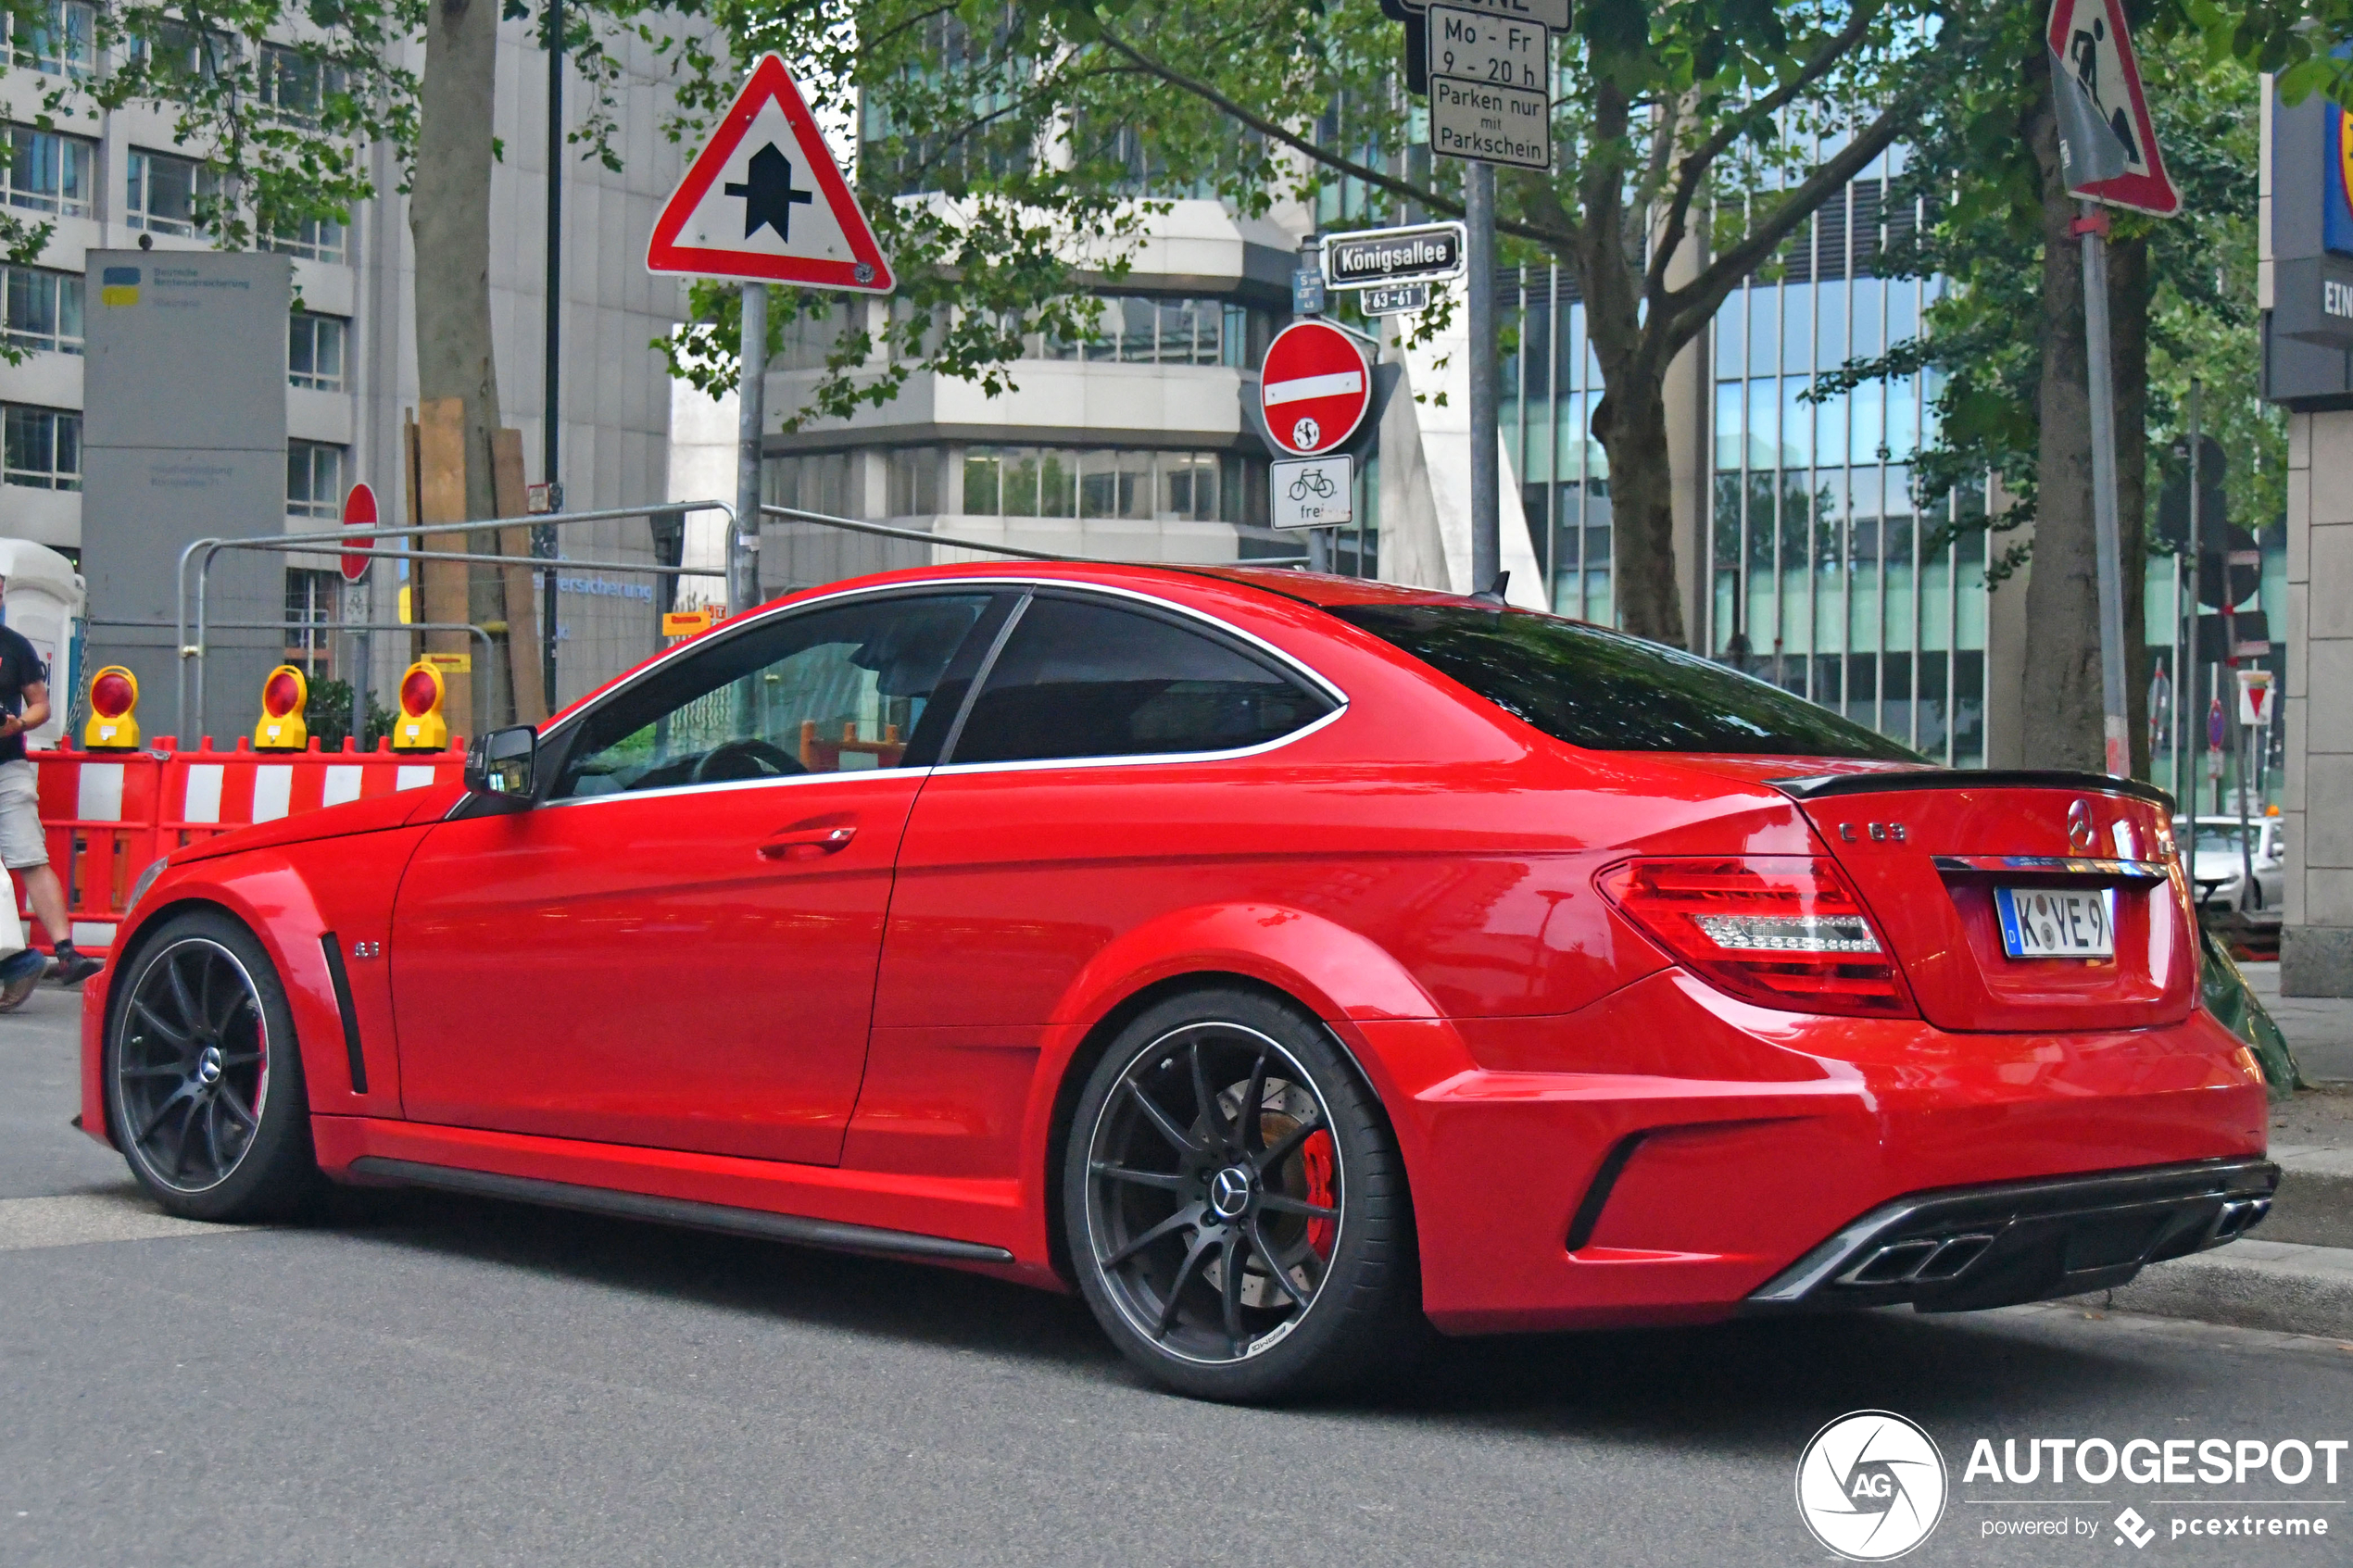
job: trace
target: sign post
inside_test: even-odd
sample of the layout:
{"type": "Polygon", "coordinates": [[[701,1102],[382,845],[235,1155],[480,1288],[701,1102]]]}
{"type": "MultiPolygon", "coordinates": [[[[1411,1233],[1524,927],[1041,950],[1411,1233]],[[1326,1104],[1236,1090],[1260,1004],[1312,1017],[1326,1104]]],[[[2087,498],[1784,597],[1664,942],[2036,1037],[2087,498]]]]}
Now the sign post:
{"type": "Polygon", "coordinates": [[[1472,592],[1484,593],[1496,587],[1501,578],[1499,400],[1495,285],[1494,164],[1549,169],[1553,161],[1550,116],[1551,32],[1568,27],[1567,0],[1459,0],[1452,5],[1429,5],[1425,2],[1428,78],[1432,153],[1466,160],[1465,216],[1467,297],[1472,592]]]}
{"type": "Polygon", "coordinates": [[[2271,671],[2257,669],[2237,669],[2238,715],[2240,727],[2239,774],[2237,794],[2243,874],[2240,888],[2239,907],[2243,912],[2249,908],[2254,882],[2250,798],[2259,734],[2269,726],[2271,671]]]}
{"type": "MultiPolygon", "coordinates": [[[[348,622],[364,627],[373,621],[367,579],[372,562],[371,541],[357,541],[340,553],[339,565],[346,584],[346,616],[348,622]]],[[[365,750],[366,723],[371,692],[371,634],[364,630],[352,633],[354,646],[350,734],[365,750]]],[[[352,485],[342,508],[342,523],[347,528],[372,529],[378,525],[379,510],[372,488],[364,482],[352,485]]]]}
{"type": "Polygon", "coordinates": [[[646,258],[648,271],[742,279],[737,530],[745,549],[728,562],[728,609],[740,612],[757,599],[761,451],[768,322],[766,283],[774,282],[868,294],[892,293],[896,281],[859,204],[782,59],[773,53],[761,57],[742,91],[691,164],[654,224],[646,258]]]}
{"type": "Polygon", "coordinates": [[[1261,370],[1262,410],[1269,438],[1283,455],[1317,460],[1310,463],[1276,462],[1270,469],[1270,521],[1277,527],[1309,528],[1310,570],[1331,571],[1335,551],[1334,530],[1353,517],[1353,460],[1340,452],[1362,424],[1371,403],[1371,379],[1362,347],[1345,329],[1311,316],[1288,325],[1269,345],[1261,370]]]}
{"type": "Polygon", "coordinates": [[[2064,171],[2082,209],[2072,227],[2082,251],[2103,700],[2104,767],[2112,777],[2131,775],[2126,696],[2122,582],[2117,504],[2117,468],[2106,244],[2109,225],[2101,202],[2167,217],[2179,209],[2179,197],[2163,167],[2135,64],[2120,0],[2054,0],[2046,40],[2064,171]]]}

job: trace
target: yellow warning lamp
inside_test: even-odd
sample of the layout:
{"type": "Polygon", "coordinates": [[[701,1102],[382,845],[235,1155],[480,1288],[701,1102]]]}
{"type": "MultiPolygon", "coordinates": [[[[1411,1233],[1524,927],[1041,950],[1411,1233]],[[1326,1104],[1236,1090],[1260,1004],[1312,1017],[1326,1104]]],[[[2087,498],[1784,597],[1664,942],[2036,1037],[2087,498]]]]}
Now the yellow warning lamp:
{"type": "Polygon", "coordinates": [[[253,740],[256,749],[305,749],[308,741],[305,714],[308,694],[307,681],[299,668],[283,663],[272,670],[265,679],[262,695],[263,712],[257,723],[253,740]]]}
{"type": "Polygon", "coordinates": [[[430,662],[421,660],[411,665],[405,673],[398,689],[400,713],[394,727],[393,743],[395,750],[443,750],[447,746],[447,728],[440,711],[447,693],[443,673],[430,662]]]}
{"type": "Polygon", "coordinates": [[[83,733],[83,746],[90,749],[132,749],[140,745],[140,731],[135,716],[139,687],[132,672],[123,666],[112,665],[101,668],[93,677],[89,696],[91,713],[83,733]]]}

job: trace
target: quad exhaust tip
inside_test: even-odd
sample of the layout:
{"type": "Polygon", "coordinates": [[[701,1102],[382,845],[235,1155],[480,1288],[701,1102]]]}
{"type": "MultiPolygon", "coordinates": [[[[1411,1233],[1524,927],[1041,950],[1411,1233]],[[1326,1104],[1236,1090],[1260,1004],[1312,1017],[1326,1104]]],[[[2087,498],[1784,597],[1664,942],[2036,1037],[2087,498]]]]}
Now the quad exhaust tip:
{"type": "Polygon", "coordinates": [[[1908,1284],[1940,1284],[1957,1279],[1994,1243],[1994,1236],[1975,1233],[1954,1236],[1914,1238],[1889,1244],[1869,1254],[1861,1263],[1838,1277],[1841,1286],[1871,1286],[1908,1284]]]}

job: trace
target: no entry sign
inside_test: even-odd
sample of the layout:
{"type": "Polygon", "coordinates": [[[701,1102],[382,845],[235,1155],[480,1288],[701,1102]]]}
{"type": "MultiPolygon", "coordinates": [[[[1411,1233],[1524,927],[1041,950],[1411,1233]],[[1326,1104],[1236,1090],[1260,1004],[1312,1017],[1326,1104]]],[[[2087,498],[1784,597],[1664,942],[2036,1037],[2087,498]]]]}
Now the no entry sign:
{"type": "Polygon", "coordinates": [[[1270,437],[1284,452],[1307,457],[1343,445],[1360,425],[1369,407],[1370,379],[1361,348],[1347,333],[1325,321],[1311,320],[1293,323],[1277,335],[1268,348],[1262,369],[1262,403],[1270,437]]]}
{"type": "MultiPolygon", "coordinates": [[[[354,485],[348,493],[343,509],[342,521],[346,527],[370,529],[378,526],[379,517],[375,496],[371,486],[363,482],[354,485]]],[[[346,581],[356,584],[365,579],[372,558],[370,553],[373,541],[360,541],[342,552],[340,558],[342,574],[346,581]]]]}

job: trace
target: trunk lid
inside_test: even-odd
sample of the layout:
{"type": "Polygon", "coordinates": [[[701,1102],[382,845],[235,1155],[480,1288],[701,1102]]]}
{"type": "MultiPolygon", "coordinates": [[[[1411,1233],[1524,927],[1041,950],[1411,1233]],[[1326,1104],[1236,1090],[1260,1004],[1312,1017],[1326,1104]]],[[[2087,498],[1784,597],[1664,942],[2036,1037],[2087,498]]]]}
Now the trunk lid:
{"type": "Polygon", "coordinates": [[[2150,786],[2095,774],[1935,771],[1780,778],[1773,783],[1796,799],[1893,948],[1927,1021],[1947,1031],[2126,1029],[2170,1024],[2187,1017],[2197,1000],[2197,953],[2186,886],[2173,850],[2169,798],[2150,786]],[[1995,889],[2110,889],[2114,906],[2114,957],[2106,959],[2008,957],[1996,908],[1995,889]]]}

